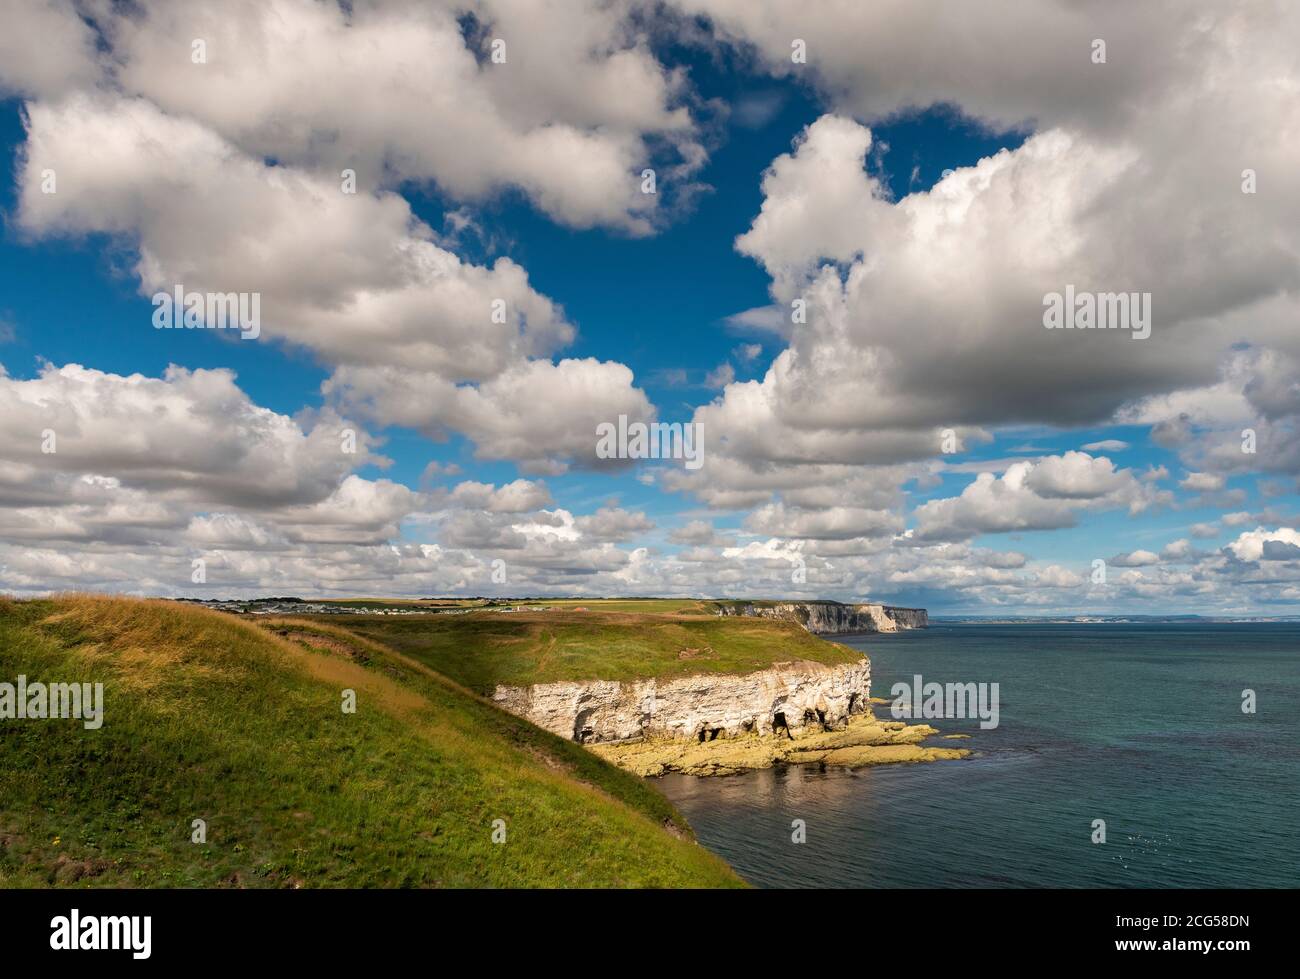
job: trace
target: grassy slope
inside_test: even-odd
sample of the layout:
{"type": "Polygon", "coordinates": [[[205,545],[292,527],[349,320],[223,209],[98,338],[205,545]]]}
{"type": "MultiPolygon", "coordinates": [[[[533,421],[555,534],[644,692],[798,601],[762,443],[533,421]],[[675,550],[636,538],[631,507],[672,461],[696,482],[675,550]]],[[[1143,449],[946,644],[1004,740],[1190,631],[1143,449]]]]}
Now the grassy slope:
{"type": "Polygon", "coordinates": [[[106,886],[619,886],[733,885],[740,882],[725,864],[692,841],[679,816],[657,790],[589,754],[489,705],[444,678],[375,644],[310,650],[299,640],[302,630],[329,637],[330,626],[295,628],[288,637],[221,613],[167,603],[97,598],[20,603],[0,600],[0,679],[105,683],[104,727],[91,733],[72,720],[0,720],[0,886],[67,884],[106,886]],[[207,819],[208,844],[190,843],[191,819],[207,819]],[[358,713],[342,714],[340,691],[357,691],[358,713]],[[507,822],[507,843],[490,842],[494,819],[507,822]]]}
{"type": "Polygon", "coordinates": [[[812,636],[796,624],[779,620],[683,614],[656,615],[597,610],[586,611],[480,612],[444,616],[398,617],[328,616],[329,621],[405,653],[481,693],[490,693],[497,684],[517,685],[573,679],[620,679],[679,676],[700,673],[746,673],[783,661],[808,660],[834,664],[859,661],[861,652],[812,636]]]}

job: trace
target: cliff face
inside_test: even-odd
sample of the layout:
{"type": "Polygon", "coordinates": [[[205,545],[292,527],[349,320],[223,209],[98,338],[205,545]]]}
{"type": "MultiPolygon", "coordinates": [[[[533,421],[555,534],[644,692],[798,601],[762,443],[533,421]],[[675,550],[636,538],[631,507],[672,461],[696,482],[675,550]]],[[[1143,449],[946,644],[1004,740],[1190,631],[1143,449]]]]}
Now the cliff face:
{"type": "Polygon", "coordinates": [[[926,609],[912,609],[875,604],[805,603],[783,603],[769,606],[763,605],[731,603],[719,605],[721,615],[739,615],[785,619],[799,622],[813,634],[837,634],[871,632],[891,633],[901,630],[928,627],[928,617],[926,609]]]}
{"type": "Polygon", "coordinates": [[[794,736],[809,730],[827,730],[846,726],[849,716],[866,710],[870,695],[870,666],[865,658],[854,664],[831,666],[802,660],[743,675],[702,674],[665,680],[615,681],[580,681],[537,684],[527,688],[498,686],[492,698],[498,705],[558,735],[585,743],[618,741],[636,738],[707,741],[749,733],[769,734],[787,732],[794,736]]]}
{"type": "Polygon", "coordinates": [[[926,609],[921,609],[883,606],[884,613],[888,618],[892,619],[898,629],[928,628],[928,613],[926,609]]]}

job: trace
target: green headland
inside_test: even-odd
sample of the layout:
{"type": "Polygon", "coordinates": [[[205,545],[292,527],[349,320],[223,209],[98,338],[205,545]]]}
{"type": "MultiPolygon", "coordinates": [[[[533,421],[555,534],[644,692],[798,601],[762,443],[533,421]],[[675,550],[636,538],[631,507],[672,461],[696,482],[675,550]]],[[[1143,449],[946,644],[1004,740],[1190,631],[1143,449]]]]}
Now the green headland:
{"type": "Polygon", "coordinates": [[[665,624],[659,635],[628,622],[531,622],[527,613],[480,613],[419,620],[429,633],[342,628],[340,623],[272,624],[171,602],[76,596],[40,601],[0,601],[0,681],[104,683],[104,720],[96,731],[73,719],[0,720],[0,885],[248,887],[397,886],[739,886],[743,882],[719,859],[697,845],[683,819],[653,785],[492,705],[455,680],[482,690],[498,676],[553,675],[582,668],[612,639],[615,662],[627,671],[647,649],[665,653],[648,668],[669,670],[669,635],[726,651],[719,665],[740,670],[758,642],[739,633],[716,633],[706,621],[665,624]],[[342,711],[345,690],[355,691],[356,713],[342,711]],[[207,825],[205,842],[194,842],[197,819],[207,825]]]}

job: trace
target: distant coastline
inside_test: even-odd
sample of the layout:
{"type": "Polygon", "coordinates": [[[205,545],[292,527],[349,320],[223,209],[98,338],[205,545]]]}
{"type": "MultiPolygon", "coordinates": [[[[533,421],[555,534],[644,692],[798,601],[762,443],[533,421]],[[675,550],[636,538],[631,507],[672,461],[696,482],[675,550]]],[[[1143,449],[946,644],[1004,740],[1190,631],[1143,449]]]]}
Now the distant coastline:
{"type": "Polygon", "coordinates": [[[1055,624],[1073,625],[1104,624],[1217,624],[1292,623],[1300,622],[1300,614],[1273,616],[1208,616],[1192,614],[1174,615],[1106,615],[1078,614],[1073,616],[1011,617],[949,616],[930,616],[931,623],[937,625],[1032,625],[1055,624]]]}
{"type": "Polygon", "coordinates": [[[737,614],[761,615],[770,611],[763,605],[803,611],[802,622],[807,628],[809,612],[872,609],[877,622],[850,628],[811,628],[812,633],[891,633],[886,619],[897,619],[897,626],[904,631],[919,625],[966,625],[1211,624],[1300,623],[1300,612],[1280,615],[1126,614],[1104,614],[1084,612],[1037,616],[927,615],[925,609],[888,605],[846,604],[831,600],[758,601],[727,599],[686,599],[595,597],[515,597],[430,597],[414,599],[335,598],[323,599],[272,596],[245,599],[184,597],[172,600],[239,614],[270,615],[299,614],[402,615],[455,614],[475,610],[506,612],[571,608],[585,602],[635,604],[677,602],[688,606],[698,601],[737,614]],[[917,614],[913,622],[908,613],[917,614]]]}

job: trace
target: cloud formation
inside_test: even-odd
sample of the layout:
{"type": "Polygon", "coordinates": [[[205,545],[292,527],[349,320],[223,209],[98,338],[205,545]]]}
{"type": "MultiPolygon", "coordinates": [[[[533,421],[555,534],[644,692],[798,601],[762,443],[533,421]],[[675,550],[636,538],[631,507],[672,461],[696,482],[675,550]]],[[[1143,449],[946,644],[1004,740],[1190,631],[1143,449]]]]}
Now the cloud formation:
{"type": "Polygon", "coordinates": [[[578,0],[570,4],[388,0],[69,4],[34,0],[4,5],[0,89],[24,101],[13,226],[26,243],[72,241],[123,253],[141,297],[175,288],[259,294],[268,357],[303,351],[325,369],[321,404],[292,417],[253,403],[230,370],[186,367],[187,346],[162,375],[118,374],[73,361],[0,383],[0,586],[22,593],[81,586],[163,593],[598,593],[933,597],[956,608],[1090,608],[1158,601],[1246,609],[1300,600],[1300,548],[1292,499],[1300,469],[1300,221],[1299,12],[1280,5],[1146,4],[1135,10],[1064,0],[793,5],[775,0],[578,0]],[[509,199],[562,228],[624,241],[654,234],[688,214],[723,119],[753,134],[775,123],[797,84],[821,109],[762,174],[757,208],[733,244],[768,280],[723,327],[764,342],[717,347],[688,367],[658,368],[708,434],[703,470],[640,464],[636,478],[664,495],[654,507],[608,494],[600,480],[634,471],[594,457],[598,423],[660,416],[629,364],[575,346],[578,324],[517,260],[465,253],[483,212],[509,199]],[[895,197],[880,132],[900,113],[942,107],[935,116],[1002,135],[1009,148],[895,197]],[[1152,295],[1152,333],[1043,329],[1043,297],[1064,288],[1152,295]],[[375,474],[390,428],[468,443],[458,463],[430,463],[417,489],[375,474]],[[1110,581],[1094,582],[1087,559],[1043,550],[1085,520],[1171,517],[1130,542],[1107,544],[1110,581]],[[749,93],[727,110],[701,95],[677,45],[704,46],[713,64],[740,66],[749,93]],[[419,197],[441,205],[446,232],[417,216],[419,197]],[[643,193],[644,169],[655,169],[659,191],[643,193]],[[192,581],[194,559],[206,561],[208,582],[192,581]]]}

